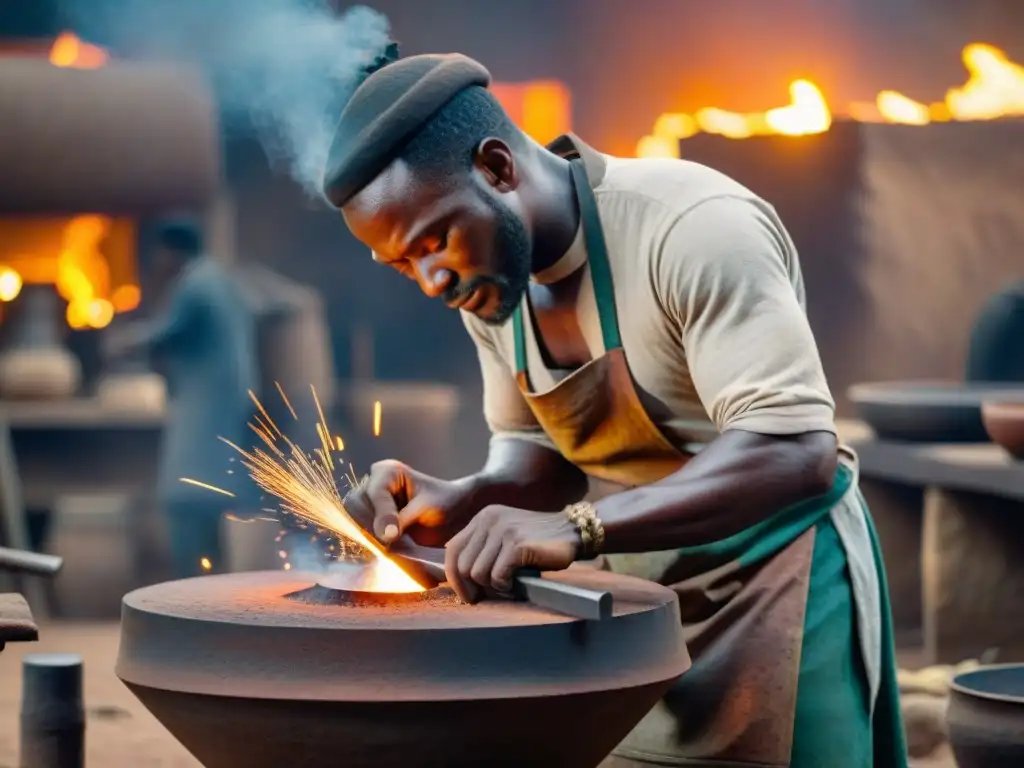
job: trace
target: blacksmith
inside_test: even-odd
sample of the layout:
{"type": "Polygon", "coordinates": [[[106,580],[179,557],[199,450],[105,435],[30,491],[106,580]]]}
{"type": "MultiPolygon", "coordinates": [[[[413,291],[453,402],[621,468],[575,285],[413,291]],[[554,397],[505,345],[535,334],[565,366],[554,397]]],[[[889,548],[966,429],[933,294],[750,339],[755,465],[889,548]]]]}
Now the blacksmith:
{"type": "Polygon", "coordinates": [[[248,431],[246,424],[253,411],[247,393],[258,388],[255,320],[237,284],[220,261],[206,254],[200,227],[188,219],[163,221],[158,228],[154,267],[167,295],[163,308],[151,318],[111,328],[107,340],[108,353],[115,357],[143,351],[157,358],[167,376],[170,399],[160,454],[160,473],[157,490],[158,502],[168,522],[175,578],[184,578],[223,568],[226,555],[221,536],[221,516],[236,509],[245,483],[240,482],[243,473],[227,474],[236,455],[219,437],[242,445],[248,431]],[[182,478],[206,482],[236,494],[233,498],[182,482],[182,478]]]}
{"type": "Polygon", "coordinates": [[[772,206],[730,178],[690,161],[607,157],[571,135],[542,147],[518,130],[489,91],[485,67],[459,54],[397,58],[394,50],[377,61],[341,115],[325,173],[324,193],[377,261],[416,281],[424,292],[459,310],[478,351],[484,386],[484,413],[493,434],[488,460],[478,474],[452,481],[429,477],[395,461],[376,464],[361,500],[373,508],[376,534],[386,542],[403,532],[447,542],[447,575],[464,599],[475,600],[481,586],[508,590],[512,569],[526,564],[554,570],[599,557],[610,569],[656,580],[677,590],[694,667],[619,747],[608,765],[761,766],[811,768],[903,768],[907,763],[897,696],[890,613],[877,540],[857,483],[857,457],[837,444],[834,406],[806,314],[804,288],[796,249],[772,206]],[[584,501],[588,475],[622,488],[594,502],[584,501]],[[688,449],[698,438],[693,427],[710,419],[719,434],[697,454],[688,449]]]}

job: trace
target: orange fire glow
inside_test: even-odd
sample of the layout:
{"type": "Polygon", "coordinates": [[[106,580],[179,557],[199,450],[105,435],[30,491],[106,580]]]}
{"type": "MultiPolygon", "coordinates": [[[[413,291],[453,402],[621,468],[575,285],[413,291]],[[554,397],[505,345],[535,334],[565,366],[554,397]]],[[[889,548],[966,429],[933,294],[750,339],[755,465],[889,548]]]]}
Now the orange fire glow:
{"type": "Polygon", "coordinates": [[[106,51],[99,47],[83,42],[71,32],[64,32],[59,35],[52,46],[49,55],[49,61],[57,67],[83,69],[95,69],[103,66],[108,58],[106,51]]]}
{"type": "Polygon", "coordinates": [[[115,313],[129,311],[137,307],[141,298],[140,288],[134,284],[128,248],[133,234],[123,224],[103,215],[84,214],[69,219],[29,220],[19,227],[6,222],[8,238],[3,243],[6,252],[0,255],[0,302],[14,301],[25,284],[52,285],[67,303],[66,320],[73,329],[102,328],[110,323],[115,313]]]}
{"type": "MultiPolygon", "coordinates": [[[[141,291],[138,285],[131,283],[117,285],[112,282],[110,264],[102,249],[104,241],[110,236],[114,221],[108,217],[94,214],[76,216],[62,224],[60,243],[53,253],[30,251],[12,254],[13,263],[0,265],[0,302],[13,301],[19,294],[23,284],[53,284],[67,303],[66,318],[70,327],[76,329],[99,329],[107,326],[115,314],[136,309],[141,301],[141,291]]],[[[60,68],[97,69],[106,63],[108,55],[102,48],[83,42],[72,33],[66,32],[58,36],[49,50],[49,62],[60,68]]]]}
{"type": "MultiPolygon", "coordinates": [[[[964,86],[948,90],[942,102],[922,103],[894,90],[881,90],[873,104],[851,104],[848,115],[856,121],[915,125],[924,125],[932,122],[993,120],[1004,117],[1024,116],[1024,66],[1010,61],[1004,51],[986,43],[973,43],[963,48],[962,59],[970,77],[964,86]]],[[[819,88],[809,80],[798,80],[790,85],[791,104],[759,113],[737,113],[715,108],[704,108],[693,114],[665,113],[658,117],[650,135],[643,137],[637,145],[637,157],[680,157],[679,141],[702,132],[738,139],[761,135],[806,135],[826,132],[831,126],[832,112],[819,88]]]]}
{"type": "Polygon", "coordinates": [[[520,84],[502,83],[492,83],[490,90],[506,111],[511,119],[528,135],[539,143],[546,144],[563,134],[571,132],[571,98],[569,89],[563,84],[557,81],[534,81],[520,84]]]}

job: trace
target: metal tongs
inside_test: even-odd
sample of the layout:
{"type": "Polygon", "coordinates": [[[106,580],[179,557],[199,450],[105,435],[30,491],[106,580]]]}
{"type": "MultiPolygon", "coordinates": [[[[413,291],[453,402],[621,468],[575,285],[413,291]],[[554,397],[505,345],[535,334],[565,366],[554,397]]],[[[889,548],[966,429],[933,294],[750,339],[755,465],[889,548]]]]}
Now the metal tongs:
{"type": "MultiPolygon", "coordinates": [[[[526,601],[543,608],[582,619],[599,620],[611,618],[614,598],[610,592],[587,589],[542,577],[540,571],[532,568],[519,568],[513,576],[513,598],[526,601]]],[[[410,576],[426,588],[432,588],[446,581],[443,549],[421,546],[406,535],[392,543],[388,550],[389,557],[410,576]]]]}

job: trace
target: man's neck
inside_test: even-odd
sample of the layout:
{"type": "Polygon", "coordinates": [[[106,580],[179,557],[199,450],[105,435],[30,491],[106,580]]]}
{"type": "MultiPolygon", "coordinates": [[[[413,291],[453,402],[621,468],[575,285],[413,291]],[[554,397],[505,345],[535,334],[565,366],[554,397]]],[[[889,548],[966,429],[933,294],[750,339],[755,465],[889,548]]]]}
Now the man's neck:
{"type": "Polygon", "coordinates": [[[537,156],[536,200],[532,201],[533,251],[531,258],[531,273],[536,274],[553,265],[567,252],[574,240],[578,231],[580,214],[569,162],[546,150],[541,150],[537,156]]]}

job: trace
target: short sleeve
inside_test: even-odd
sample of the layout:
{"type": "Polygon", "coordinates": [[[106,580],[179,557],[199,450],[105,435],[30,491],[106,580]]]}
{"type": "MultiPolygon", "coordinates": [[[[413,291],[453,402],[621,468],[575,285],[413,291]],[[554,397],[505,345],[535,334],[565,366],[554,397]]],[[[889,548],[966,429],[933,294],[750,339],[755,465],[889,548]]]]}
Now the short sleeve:
{"type": "Polygon", "coordinates": [[[476,348],[482,375],[484,399],[483,406],[484,416],[493,438],[515,438],[527,440],[557,450],[538,422],[522,394],[513,372],[501,353],[490,329],[471,313],[461,312],[463,322],[476,348]]]}
{"type": "Polygon", "coordinates": [[[797,269],[795,248],[769,206],[743,197],[724,196],[703,201],[683,214],[667,229],[656,269],[660,298],[679,328],[689,372],[703,406],[719,430],[740,429],[764,434],[781,435],[834,430],[834,404],[826,381],[817,347],[798,292],[800,283],[791,270],[797,269]]]}

